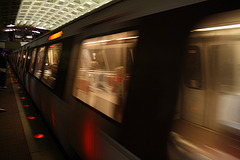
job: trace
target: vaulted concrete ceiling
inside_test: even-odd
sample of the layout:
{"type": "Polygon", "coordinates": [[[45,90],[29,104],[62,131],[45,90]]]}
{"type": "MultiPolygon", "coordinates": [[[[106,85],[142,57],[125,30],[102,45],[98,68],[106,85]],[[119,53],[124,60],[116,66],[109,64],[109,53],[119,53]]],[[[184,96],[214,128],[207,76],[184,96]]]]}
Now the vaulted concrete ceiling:
{"type": "Polygon", "coordinates": [[[29,27],[50,30],[52,30],[61,26],[66,23],[83,15],[99,7],[114,0],[0,0],[0,28],[5,27],[10,24],[20,27],[29,27]]]}

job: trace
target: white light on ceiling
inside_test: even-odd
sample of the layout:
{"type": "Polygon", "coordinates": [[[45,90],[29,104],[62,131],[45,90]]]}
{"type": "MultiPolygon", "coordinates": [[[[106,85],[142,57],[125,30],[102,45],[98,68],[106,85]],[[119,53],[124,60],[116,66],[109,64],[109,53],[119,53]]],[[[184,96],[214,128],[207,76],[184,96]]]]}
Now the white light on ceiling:
{"type": "Polygon", "coordinates": [[[17,17],[15,23],[15,25],[28,25],[28,24],[34,27],[43,27],[47,29],[48,30],[52,30],[61,26],[66,23],[87,13],[103,5],[112,1],[114,0],[67,0],[69,1],[63,0],[22,0],[17,17]]]}

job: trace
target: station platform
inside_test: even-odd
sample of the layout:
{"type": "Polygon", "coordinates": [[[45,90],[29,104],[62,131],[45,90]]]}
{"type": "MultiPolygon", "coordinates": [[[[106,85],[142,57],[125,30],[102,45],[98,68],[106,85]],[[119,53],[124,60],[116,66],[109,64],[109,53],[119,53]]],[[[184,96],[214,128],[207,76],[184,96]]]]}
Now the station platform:
{"type": "Polygon", "coordinates": [[[64,160],[68,158],[61,146],[57,141],[42,118],[40,114],[36,109],[21,84],[18,80],[10,67],[8,65],[6,89],[0,89],[0,108],[6,109],[6,111],[0,113],[0,159],[3,160],[64,160]]]}

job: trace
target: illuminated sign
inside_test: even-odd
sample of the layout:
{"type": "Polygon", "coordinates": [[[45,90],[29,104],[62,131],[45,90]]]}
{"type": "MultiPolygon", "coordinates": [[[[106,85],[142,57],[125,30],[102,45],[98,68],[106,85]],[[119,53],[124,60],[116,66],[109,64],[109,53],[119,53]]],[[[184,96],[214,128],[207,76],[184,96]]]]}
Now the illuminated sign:
{"type": "Polygon", "coordinates": [[[63,32],[64,31],[59,31],[61,32],[58,32],[50,36],[49,36],[48,40],[50,41],[58,38],[62,36],[63,32]]]}

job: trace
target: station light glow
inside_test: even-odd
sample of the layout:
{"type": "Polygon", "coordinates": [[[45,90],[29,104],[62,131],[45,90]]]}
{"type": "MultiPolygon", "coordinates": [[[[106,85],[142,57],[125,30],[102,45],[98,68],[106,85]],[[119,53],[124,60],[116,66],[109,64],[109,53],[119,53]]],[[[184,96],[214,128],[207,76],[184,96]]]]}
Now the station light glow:
{"type": "Polygon", "coordinates": [[[68,22],[85,14],[99,7],[112,1],[113,0],[83,0],[85,1],[79,0],[26,0],[22,0],[17,17],[15,23],[15,25],[26,25],[36,27],[43,29],[52,30],[57,28],[68,22]]]}

